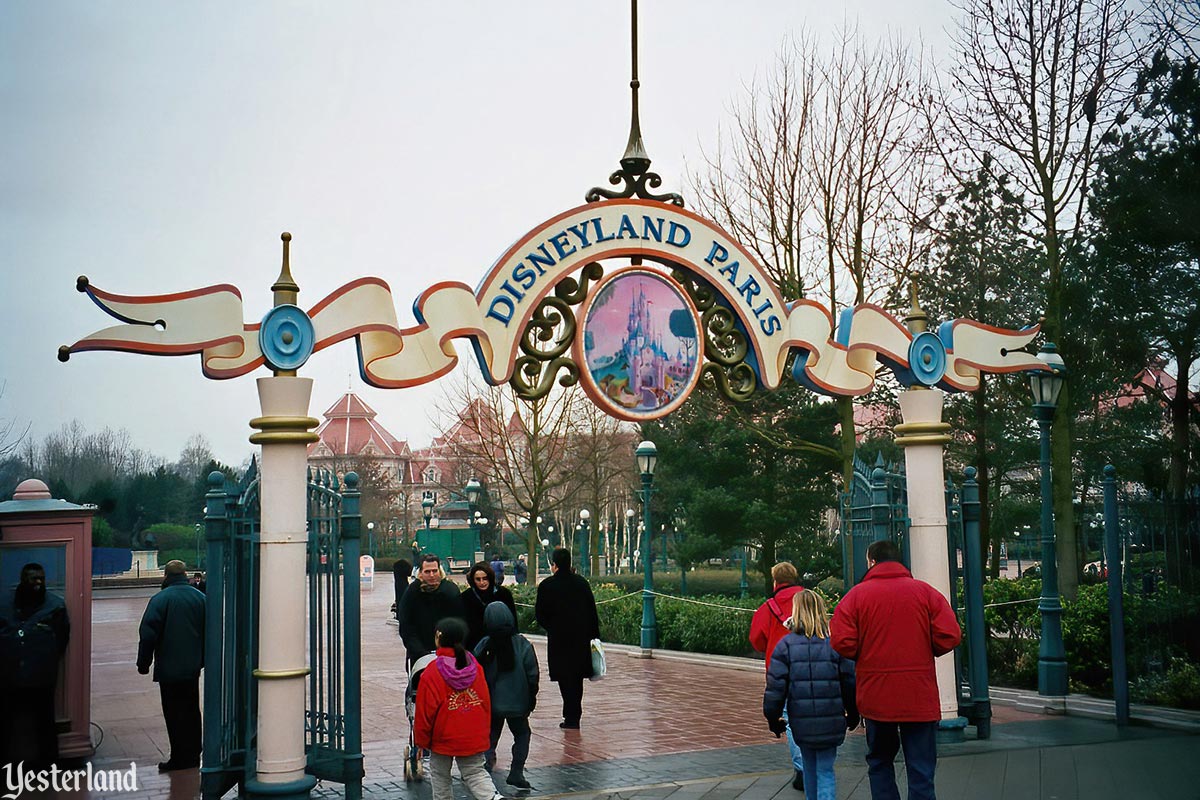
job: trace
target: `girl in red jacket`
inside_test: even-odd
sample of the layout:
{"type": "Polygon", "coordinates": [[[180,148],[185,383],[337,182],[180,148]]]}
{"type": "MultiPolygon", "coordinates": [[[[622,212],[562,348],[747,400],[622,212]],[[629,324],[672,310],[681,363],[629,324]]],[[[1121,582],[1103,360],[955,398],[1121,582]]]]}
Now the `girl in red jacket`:
{"type": "Polygon", "coordinates": [[[435,633],[436,661],[422,672],[417,692],[413,731],[416,745],[431,751],[430,776],[433,800],[452,800],[451,765],[456,759],[463,782],[476,800],[504,800],[496,790],[484,768],[484,754],[488,750],[491,719],[490,697],[483,671],[476,660],[463,646],[468,632],[465,623],[457,618],[447,618],[438,623],[435,633]]]}

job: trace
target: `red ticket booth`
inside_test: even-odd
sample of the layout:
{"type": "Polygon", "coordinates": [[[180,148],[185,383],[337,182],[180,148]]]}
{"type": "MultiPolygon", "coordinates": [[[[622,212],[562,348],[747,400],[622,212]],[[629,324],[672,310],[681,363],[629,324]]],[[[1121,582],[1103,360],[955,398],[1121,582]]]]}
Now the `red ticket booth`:
{"type": "Polygon", "coordinates": [[[0,502],[0,611],[8,611],[23,567],[34,561],[45,568],[47,590],[61,596],[65,601],[70,624],[69,642],[60,666],[56,705],[60,755],[63,760],[88,759],[94,754],[90,733],[91,588],[91,532],[94,509],[51,498],[48,488],[42,481],[31,479],[20,483],[11,500],[0,502]]]}

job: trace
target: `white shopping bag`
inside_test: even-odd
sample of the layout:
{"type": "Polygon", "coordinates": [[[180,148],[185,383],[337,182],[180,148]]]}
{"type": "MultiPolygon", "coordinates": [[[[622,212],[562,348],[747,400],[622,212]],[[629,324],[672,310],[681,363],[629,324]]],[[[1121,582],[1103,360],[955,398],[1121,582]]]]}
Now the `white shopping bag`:
{"type": "Polygon", "coordinates": [[[590,642],[591,658],[593,670],[593,674],[589,680],[595,681],[599,680],[605,676],[607,671],[605,654],[602,643],[600,639],[592,639],[590,642]]]}

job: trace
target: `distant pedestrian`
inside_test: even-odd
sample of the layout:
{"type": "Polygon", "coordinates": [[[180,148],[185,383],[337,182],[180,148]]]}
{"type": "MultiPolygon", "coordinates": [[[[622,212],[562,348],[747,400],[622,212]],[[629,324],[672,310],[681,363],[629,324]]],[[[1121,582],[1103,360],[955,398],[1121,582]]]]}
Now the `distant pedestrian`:
{"type": "Polygon", "coordinates": [[[463,616],[469,629],[465,645],[471,651],[486,634],[484,617],[486,607],[493,602],[500,602],[507,606],[515,619],[516,609],[513,596],[508,589],[498,585],[492,569],[487,563],[479,562],[471,567],[466,576],[468,585],[462,590],[460,597],[463,609],[463,616]]]}
{"type": "Polygon", "coordinates": [[[517,584],[525,584],[527,581],[527,556],[522,552],[517,558],[513,565],[514,577],[517,584]]]}
{"type": "Polygon", "coordinates": [[[58,735],[55,722],[55,697],[59,673],[59,662],[69,642],[69,622],[64,599],[46,589],[46,575],[41,563],[28,562],[23,567],[10,604],[0,614],[0,767],[24,762],[29,771],[49,769],[58,759],[58,735]]]}
{"type": "Polygon", "coordinates": [[[423,671],[418,687],[413,722],[413,737],[416,745],[431,751],[429,770],[433,800],[452,800],[451,767],[456,762],[463,782],[475,800],[503,800],[484,769],[485,754],[488,749],[491,720],[491,700],[483,671],[475,658],[463,646],[467,630],[461,619],[447,618],[438,623],[434,634],[437,645],[435,665],[423,671]]]}
{"type": "Polygon", "coordinates": [[[205,595],[188,582],[185,564],[174,559],[165,565],[162,589],[150,599],[140,624],[137,669],[140,674],[149,674],[152,661],[154,666],[153,680],[159,684],[161,701],[170,747],[169,759],[157,765],[161,772],[199,767],[202,742],[201,718],[199,700],[199,676],[204,663],[205,595]]]}
{"type": "Polygon", "coordinates": [[[206,580],[204,574],[200,572],[195,572],[192,577],[190,583],[193,586],[199,591],[203,593],[206,592],[206,580]]]}
{"type": "MultiPolygon", "coordinates": [[[[769,673],[771,655],[779,642],[790,632],[794,596],[804,591],[798,582],[798,572],[791,562],[779,562],[773,566],[771,572],[773,584],[772,596],[757,609],[751,621],[749,640],[754,650],[764,654],[766,668],[769,673]]],[[[803,757],[800,748],[792,738],[788,737],[789,751],[794,772],[792,785],[794,789],[800,791],[804,790],[803,757]]],[[[782,720],[788,723],[788,709],[785,704],[782,720]]]]}
{"type": "Polygon", "coordinates": [[[513,735],[512,755],[507,784],[526,791],[533,788],[522,773],[530,749],[531,731],[528,718],[535,708],[539,684],[539,667],[536,655],[528,640],[516,631],[515,617],[504,603],[492,602],[484,613],[487,634],[475,648],[475,653],[484,670],[492,700],[490,742],[484,766],[490,773],[496,762],[496,749],[505,723],[513,735]]]}
{"type": "Polygon", "coordinates": [[[934,659],[953,650],[961,640],[961,630],[947,599],[929,584],[915,579],[900,562],[900,552],[893,542],[884,540],[871,543],[866,556],[868,570],[862,581],[851,589],[837,605],[831,625],[831,643],[840,655],[856,661],[858,710],[866,724],[868,774],[874,800],[898,800],[900,794],[896,785],[894,759],[903,745],[910,800],[933,800],[936,759],[936,733],[941,714],[934,659]]]}
{"type": "Polygon", "coordinates": [[[402,639],[406,650],[407,666],[411,667],[417,659],[435,650],[434,635],[437,625],[444,619],[451,617],[462,618],[464,613],[458,589],[452,581],[446,580],[438,556],[431,554],[426,554],[421,557],[417,580],[411,583],[401,598],[398,608],[398,620],[402,639]]]}
{"type": "Polygon", "coordinates": [[[852,661],[842,658],[830,645],[828,614],[823,599],[813,591],[794,593],[791,616],[792,632],[783,638],[772,652],[768,662],[767,684],[763,701],[764,714],[774,733],[787,732],[800,749],[804,765],[803,775],[804,791],[809,800],[836,800],[836,782],[834,770],[837,748],[844,742],[847,729],[855,729],[860,722],[855,705],[854,665],[852,661]],[[784,723],[782,717],[786,708],[788,722],[784,723]]]}
{"type": "Polygon", "coordinates": [[[495,584],[499,586],[503,585],[505,577],[505,565],[499,553],[495,553],[491,561],[490,565],[495,575],[495,584]]]}
{"type": "Polygon", "coordinates": [[[392,612],[394,617],[399,621],[399,611],[400,601],[412,578],[413,567],[411,562],[402,558],[396,560],[393,564],[394,588],[394,602],[392,606],[392,612]]]}
{"type": "Polygon", "coordinates": [[[538,585],[535,607],[536,620],[547,633],[547,654],[550,680],[558,683],[563,705],[563,719],[559,728],[579,729],[582,713],[583,681],[593,676],[590,641],[599,638],[599,623],[594,596],[587,581],[572,571],[570,550],[558,548],[552,552],[551,574],[538,585]]]}

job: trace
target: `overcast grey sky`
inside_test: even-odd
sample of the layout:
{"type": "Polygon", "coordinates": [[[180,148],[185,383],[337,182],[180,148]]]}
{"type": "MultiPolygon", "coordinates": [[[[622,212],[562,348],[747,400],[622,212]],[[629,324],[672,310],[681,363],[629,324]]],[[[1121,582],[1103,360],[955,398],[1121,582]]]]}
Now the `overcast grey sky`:
{"type": "MultiPolygon", "coordinates": [[[[391,285],[402,325],[411,324],[414,297],[437,280],[459,280],[474,286],[509,244],[543,220],[576,205],[616,167],[628,133],[629,23],[628,0],[542,2],[328,2],[26,2],[0,5],[0,381],[0,418],[15,418],[38,439],[76,417],[89,429],[128,428],[138,446],[173,461],[190,434],[204,432],[220,460],[239,464],[252,450],[247,421],[259,413],[253,377],[213,382],[202,377],[199,356],[168,358],[105,352],[82,353],[60,365],[56,349],[115,322],[73,288],[80,273],[104,290],[126,294],[160,294],[231,282],[242,290],[248,322],[267,311],[280,259],[279,232],[292,231],[292,267],[306,308],[353,277],[380,276],[391,285]]],[[[785,36],[803,28],[824,37],[848,19],[873,36],[898,31],[943,51],[953,11],[946,0],[847,0],[841,3],[641,0],[641,116],[645,142],[666,190],[686,192],[685,170],[714,139],[743,83],[768,67],[785,36]]],[[[438,385],[391,391],[363,386],[352,342],[317,353],[300,372],[316,380],[310,413],[317,416],[351,385],[378,411],[384,424],[415,447],[429,443],[438,385]]]]}

